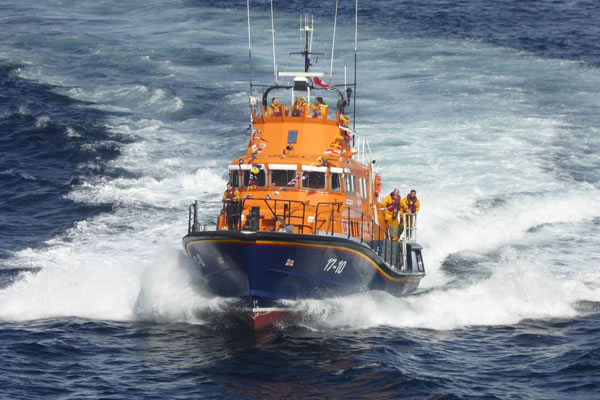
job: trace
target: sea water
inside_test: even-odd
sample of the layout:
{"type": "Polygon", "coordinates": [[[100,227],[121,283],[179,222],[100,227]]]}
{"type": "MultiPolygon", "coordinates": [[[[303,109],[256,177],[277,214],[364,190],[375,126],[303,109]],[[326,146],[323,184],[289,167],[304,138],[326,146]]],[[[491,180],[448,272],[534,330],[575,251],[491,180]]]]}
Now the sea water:
{"type": "MultiPolygon", "coordinates": [[[[399,298],[379,293],[300,303],[304,319],[256,335],[227,318],[222,302],[199,289],[197,274],[181,247],[191,201],[199,200],[201,224],[214,225],[231,160],[246,152],[250,83],[274,83],[270,3],[251,4],[251,63],[249,67],[246,2],[180,1],[4,1],[0,6],[0,343],[0,398],[467,398],[595,399],[599,394],[600,268],[600,4],[590,1],[495,2],[491,1],[375,2],[360,4],[355,127],[358,134],[367,137],[383,182],[383,192],[416,190],[421,203],[418,225],[427,274],[417,295],[399,298]]],[[[274,2],[276,63],[279,71],[297,71],[303,60],[289,53],[303,50],[298,17],[306,11],[315,15],[313,51],[325,54],[312,59],[314,71],[323,71],[336,86],[354,80],[354,2],[340,2],[333,65],[331,61],[335,2],[274,2]]]]}

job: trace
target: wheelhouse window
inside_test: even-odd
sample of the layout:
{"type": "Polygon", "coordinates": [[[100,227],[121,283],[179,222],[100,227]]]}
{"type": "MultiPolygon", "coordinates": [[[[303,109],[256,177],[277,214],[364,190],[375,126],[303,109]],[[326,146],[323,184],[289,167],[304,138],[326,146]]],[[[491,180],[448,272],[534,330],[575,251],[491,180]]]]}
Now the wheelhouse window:
{"type": "MultiPolygon", "coordinates": [[[[265,170],[260,168],[260,172],[256,175],[256,186],[259,187],[265,187],[266,185],[266,177],[265,170]]],[[[244,170],[243,172],[243,176],[244,186],[247,187],[251,185],[249,183],[250,179],[251,171],[249,170],[244,170]]]]}
{"type": "Polygon", "coordinates": [[[334,192],[338,192],[342,189],[343,169],[341,168],[335,167],[331,167],[330,170],[330,179],[329,183],[330,191],[334,192]]]}
{"type": "Polygon", "coordinates": [[[332,192],[336,192],[341,190],[341,178],[339,173],[331,173],[330,176],[330,189],[332,192]]]}
{"type": "Polygon", "coordinates": [[[239,187],[240,185],[240,177],[239,170],[230,170],[230,175],[229,179],[235,187],[239,187]]]}
{"type": "Polygon", "coordinates": [[[270,185],[273,187],[282,188],[280,187],[293,188],[297,187],[297,176],[296,165],[269,164],[270,178],[270,185]]]}
{"type": "Polygon", "coordinates": [[[302,179],[302,188],[309,189],[322,190],[326,188],[326,175],[327,167],[320,167],[306,166],[306,165],[302,167],[301,181],[302,179]]]}
{"type": "Polygon", "coordinates": [[[348,169],[344,174],[344,182],[345,192],[349,194],[355,194],[356,192],[356,176],[352,176],[348,169]]]}
{"type": "Polygon", "coordinates": [[[363,199],[367,199],[368,195],[366,179],[362,178],[360,178],[361,191],[361,195],[363,199]]]}
{"type": "Polygon", "coordinates": [[[326,180],[325,179],[325,173],[321,172],[310,172],[304,171],[302,177],[302,187],[310,189],[325,189],[326,185],[325,184],[326,180]]]}

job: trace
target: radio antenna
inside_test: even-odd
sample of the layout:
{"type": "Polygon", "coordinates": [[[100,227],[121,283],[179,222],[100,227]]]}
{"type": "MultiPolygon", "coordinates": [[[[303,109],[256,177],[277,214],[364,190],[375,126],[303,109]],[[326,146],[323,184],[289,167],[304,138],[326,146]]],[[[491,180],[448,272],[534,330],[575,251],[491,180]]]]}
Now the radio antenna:
{"type": "Polygon", "coordinates": [[[333,71],[334,50],[335,48],[336,31],[338,12],[338,6],[339,0],[336,0],[336,4],[334,22],[333,37],[332,50],[330,66],[329,82],[331,83],[333,71]]]}
{"type": "Polygon", "coordinates": [[[273,52],[273,63],[275,79],[275,83],[277,84],[277,71],[276,62],[275,43],[275,36],[274,31],[275,33],[274,24],[274,15],[273,4],[273,0],[271,0],[271,12],[272,32],[273,52]]]}
{"type": "Polygon", "coordinates": [[[248,38],[249,60],[249,64],[250,86],[250,96],[252,96],[252,83],[253,79],[252,74],[251,50],[251,35],[250,14],[250,0],[247,0],[247,7],[248,29],[248,38]]]}

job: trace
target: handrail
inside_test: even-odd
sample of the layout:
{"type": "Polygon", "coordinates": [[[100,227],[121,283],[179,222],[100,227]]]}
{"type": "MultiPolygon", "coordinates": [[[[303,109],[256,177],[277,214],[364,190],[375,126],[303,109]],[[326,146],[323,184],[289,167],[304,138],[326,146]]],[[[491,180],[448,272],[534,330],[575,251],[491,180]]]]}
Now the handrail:
{"type": "Polygon", "coordinates": [[[197,231],[199,226],[197,216],[198,205],[198,201],[197,200],[193,202],[195,203],[190,204],[188,208],[188,234],[197,231]]]}
{"type": "MultiPolygon", "coordinates": [[[[368,223],[365,231],[365,215],[361,210],[346,206],[347,212],[346,216],[341,209],[343,202],[319,202],[315,207],[313,226],[305,225],[313,230],[313,234],[319,234],[319,227],[327,222],[325,234],[334,236],[336,221],[347,222],[347,239],[354,238],[367,245],[382,258],[384,262],[392,268],[402,271],[407,269],[408,243],[415,243],[417,227],[416,214],[407,213],[402,215],[402,220],[404,228],[399,241],[393,241],[387,226],[377,225],[372,221],[368,223]],[[331,207],[327,213],[320,212],[320,208],[331,207]],[[319,215],[325,215],[325,219],[318,220],[319,215]],[[340,220],[336,220],[337,215],[341,216],[340,220]]],[[[248,202],[264,202],[275,220],[281,222],[284,229],[287,225],[291,225],[294,220],[302,219],[297,232],[303,233],[307,206],[305,202],[297,200],[288,200],[265,198],[247,198],[240,201],[228,202],[225,206],[225,211],[221,217],[220,224],[226,225],[228,229],[241,230],[245,224],[243,220],[243,211],[248,208],[248,202]],[[283,203],[283,214],[278,214],[278,203],[283,203]],[[292,211],[293,204],[298,206],[292,211]]],[[[188,234],[202,230],[206,230],[206,225],[200,227],[198,223],[198,202],[196,201],[188,207],[188,234]]]]}
{"type": "Polygon", "coordinates": [[[327,205],[331,206],[331,210],[326,233],[330,233],[329,228],[331,226],[331,235],[335,234],[334,233],[334,224],[335,220],[334,211],[334,206],[337,206],[337,212],[341,211],[340,210],[340,206],[344,203],[338,202],[319,202],[316,207],[314,219],[313,224],[313,233],[318,234],[318,230],[317,226],[319,211],[319,207],[323,205],[327,206],[327,205]]]}
{"type": "Polygon", "coordinates": [[[417,234],[417,214],[411,213],[405,213],[402,215],[404,230],[403,235],[406,241],[413,243],[416,242],[417,234]]]}
{"type": "Polygon", "coordinates": [[[195,218],[192,216],[196,214],[196,204],[197,202],[194,203],[190,204],[188,210],[188,234],[193,232],[195,229],[194,224],[195,218]]]}
{"type": "Polygon", "coordinates": [[[303,233],[304,226],[304,222],[306,211],[306,205],[303,201],[295,200],[289,200],[266,198],[253,198],[252,197],[248,198],[242,199],[242,203],[241,212],[246,209],[246,201],[263,201],[273,216],[276,221],[278,220],[284,223],[284,227],[291,224],[291,218],[301,219],[302,223],[300,225],[300,233],[303,233]],[[298,216],[292,215],[291,208],[291,203],[297,203],[301,204],[302,210],[302,216],[298,216]],[[277,214],[277,205],[278,201],[284,203],[284,211],[281,217],[277,214]],[[291,211],[287,215],[287,222],[285,221],[286,213],[286,208],[291,211]],[[274,208],[271,208],[269,201],[274,202],[274,208]]]}

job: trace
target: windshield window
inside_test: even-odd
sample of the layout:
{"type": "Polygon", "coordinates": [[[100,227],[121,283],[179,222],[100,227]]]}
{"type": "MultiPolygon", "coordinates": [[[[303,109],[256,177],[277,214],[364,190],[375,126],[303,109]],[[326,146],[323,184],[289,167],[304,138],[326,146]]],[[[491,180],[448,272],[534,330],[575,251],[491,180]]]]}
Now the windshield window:
{"type": "MultiPolygon", "coordinates": [[[[259,187],[264,187],[266,184],[266,177],[265,170],[261,169],[259,173],[257,174],[256,179],[256,186],[259,187]]],[[[246,187],[250,186],[249,183],[251,172],[250,170],[244,170],[244,186],[246,187]]]]}
{"type": "Polygon", "coordinates": [[[340,174],[338,173],[331,173],[330,176],[330,181],[331,179],[330,186],[330,190],[334,192],[340,191],[341,187],[341,183],[340,174]]]}
{"type": "Polygon", "coordinates": [[[230,172],[230,180],[235,188],[240,186],[239,173],[239,171],[237,170],[233,170],[231,171],[230,172]]]}
{"type": "Polygon", "coordinates": [[[307,171],[303,171],[302,176],[302,187],[312,189],[325,189],[325,185],[326,181],[324,172],[307,171]]]}
{"type": "Polygon", "coordinates": [[[296,170],[270,170],[271,178],[271,187],[295,187],[297,186],[295,178],[297,174],[296,170]]]}

